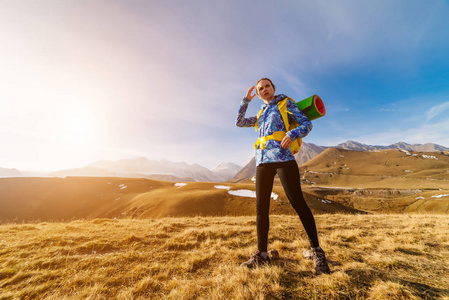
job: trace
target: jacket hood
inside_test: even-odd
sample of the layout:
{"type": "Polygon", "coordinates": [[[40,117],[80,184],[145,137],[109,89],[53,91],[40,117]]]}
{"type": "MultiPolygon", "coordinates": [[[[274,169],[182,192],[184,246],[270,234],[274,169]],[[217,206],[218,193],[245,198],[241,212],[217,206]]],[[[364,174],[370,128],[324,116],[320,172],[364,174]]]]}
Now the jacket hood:
{"type": "Polygon", "coordinates": [[[262,109],[264,109],[269,105],[271,104],[272,105],[277,105],[277,103],[287,97],[287,96],[283,94],[278,94],[280,95],[275,95],[274,99],[270,101],[268,105],[265,103],[262,105],[262,109]]]}

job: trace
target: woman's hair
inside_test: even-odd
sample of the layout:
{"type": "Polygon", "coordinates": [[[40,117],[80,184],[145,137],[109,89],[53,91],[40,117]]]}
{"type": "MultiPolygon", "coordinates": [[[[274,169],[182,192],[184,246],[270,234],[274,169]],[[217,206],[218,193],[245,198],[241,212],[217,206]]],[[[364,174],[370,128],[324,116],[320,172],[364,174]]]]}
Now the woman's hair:
{"type": "Polygon", "coordinates": [[[269,81],[273,87],[274,91],[275,90],[275,86],[269,78],[262,78],[258,80],[256,84],[256,91],[257,95],[259,95],[257,87],[257,85],[260,81],[265,80],[269,81]]]}

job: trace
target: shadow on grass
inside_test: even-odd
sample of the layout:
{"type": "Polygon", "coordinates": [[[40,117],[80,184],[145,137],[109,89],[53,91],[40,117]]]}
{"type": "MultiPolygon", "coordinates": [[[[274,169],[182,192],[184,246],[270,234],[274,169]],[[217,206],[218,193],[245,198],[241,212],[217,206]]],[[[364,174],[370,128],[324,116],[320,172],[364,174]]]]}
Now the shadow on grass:
{"type": "Polygon", "coordinates": [[[351,277],[351,279],[356,286],[360,286],[367,287],[373,286],[375,282],[380,280],[385,282],[388,281],[394,282],[406,287],[416,296],[422,299],[435,299],[449,296],[449,289],[444,289],[436,287],[431,286],[427,284],[412,281],[403,279],[399,277],[393,276],[377,270],[369,269],[351,269],[343,271],[351,277]]]}
{"type": "Polygon", "coordinates": [[[421,297],[423,299],[435,299],[444,296],[448,297],[449,295],[449,289],[443,289],[435,287],[430,286],[426,284],[410,281],[401,279],[397,279],[400,284],[407,286],[411,289],[417,292],[417,295],[421,297]]]}

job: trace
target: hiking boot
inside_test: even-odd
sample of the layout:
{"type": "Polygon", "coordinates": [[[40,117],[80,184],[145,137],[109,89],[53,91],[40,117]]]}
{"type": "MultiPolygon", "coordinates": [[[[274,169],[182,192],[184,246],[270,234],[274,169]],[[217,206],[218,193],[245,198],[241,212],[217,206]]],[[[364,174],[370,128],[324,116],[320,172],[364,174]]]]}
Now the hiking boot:
{"type": "Polygon", "coordinates": [[[241,264],[242,267],[246,267],[245,266],[252,269],[255,268],[266,265],[267,266],[271,265],[271,260],[269,256],[265,259],[261,256],[261,252],[259,250],[255,252],[249,260],[241,264]]]}
{"type": "Polygon", "coordinates": [[[271,260],[276,260],[280,258],[279,252],[277,250],[273,249],[269,251],[268,252],[268,253],[271,258],[271,260]]]}
{"type": "Polygon", "coordinates": [[[313,259],[313,253],[311,249],[307,249],[303,251],[303,257],[306,258],[313,259]]]}
{"type": "Polygon", "coordinates": [[[317,275],[324,273],[329,274],[330,272],[324,252],[321,248],[319,250],[313,249],[308,249],[304,250],[303,255],[304,259],[305,258],[313,259],[315,266],[315,271],[317,275]]]}
{"type": "Polygon", "coordinates": [[[316,275],[322,274],[324,273],[329,275],[330,271],[325,255],[324,251],[322,249],[318,250],[317,249],[313,249],[311,250],[312,254],[312,258],[314,262],[316,275]]]}

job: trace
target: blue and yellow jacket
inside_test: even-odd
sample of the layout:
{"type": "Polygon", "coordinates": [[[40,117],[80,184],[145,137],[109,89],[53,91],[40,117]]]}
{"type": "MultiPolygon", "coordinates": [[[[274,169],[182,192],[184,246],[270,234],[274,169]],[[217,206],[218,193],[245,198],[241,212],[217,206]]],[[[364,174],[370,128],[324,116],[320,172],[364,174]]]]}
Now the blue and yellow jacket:
{"type": "MultiPolygon", "coordinates": [[[[274,96],[276,98],[261,107],[263,110],[258,120],[256,116],[245,118],[245,116],[250,100],[245,97],[242,101],[239,108],[236,120],[236,125],[240,127],[255,127],[256,122],[258,122],[258,136],[259,138],[270,135],[277,131],[286,131],[285,126],[277,105],[279,101],[284,100],[287,96],[282,94],[274,96]]],[[[275,139],[266,141],[264,150],[257,146],[256,153],[256,164],[257,166],[263,163],[284,162],[286,161],[295,160],[290,148],[284,149],[280,146],[281,142],[275,139]]],[[[288,99],[287,107],[289,122],[295,122],[300,125],[289,132],[285,133],[293,140],[307,136],[312,128],[312,123],[297,106],[292,100],[288,99]]]]}

